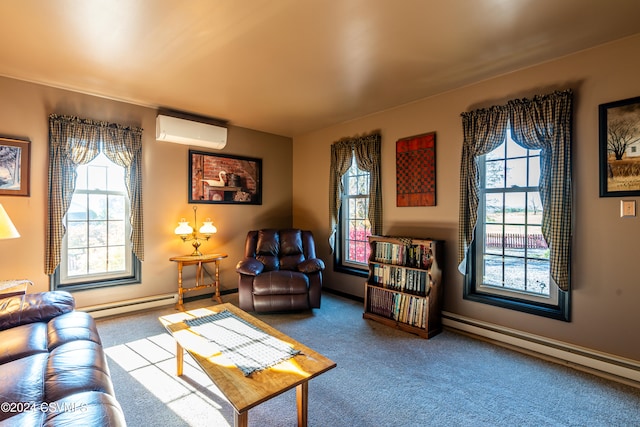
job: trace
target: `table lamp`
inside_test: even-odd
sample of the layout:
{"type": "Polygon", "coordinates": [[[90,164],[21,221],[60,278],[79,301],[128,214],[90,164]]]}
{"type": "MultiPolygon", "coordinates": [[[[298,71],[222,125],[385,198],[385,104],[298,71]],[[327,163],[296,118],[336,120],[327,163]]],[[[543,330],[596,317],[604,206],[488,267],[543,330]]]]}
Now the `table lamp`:
{"type": "Polygon", "coordinates": [[[0,203],[0,239],[11,239],[21,237],[2,205],[0,203]]]}
{"type": "MultiPolygon", "coordinates": [[[[217,228],[212,223],[211,219],[207,218],[203,223],[197,233],[188,223],[185,218],[182,218],[175,230],[175,234],[179,236],[184,242],[191,241],[195,251],[190,256],[200,256],[203,254],[198,250],[201,244],[200,240],[209,240],[210,237],[217,232],[217,228]]],[[[194,214],[194,226],[197,226],[197,207],[193,206],[194,214]]]]}

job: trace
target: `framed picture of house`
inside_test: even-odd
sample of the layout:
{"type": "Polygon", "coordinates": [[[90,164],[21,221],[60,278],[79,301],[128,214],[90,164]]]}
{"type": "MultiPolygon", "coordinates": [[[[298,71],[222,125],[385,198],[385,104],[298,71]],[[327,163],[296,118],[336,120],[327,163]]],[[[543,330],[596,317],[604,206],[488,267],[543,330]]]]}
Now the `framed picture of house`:
{"type": "Polygon", "coordinates": [[[599,135],[600,157],[600,197],[640,196],[640,97],[636,97],[599,105],[599,135]]]}
{"type": "Polygon", "coordinates": [[[255,158],[216,154],[201,151],[189,150],[189,203],[228,204],[241,204],[258,205],[262,204],[262,160],[255,158]]]}
{"type": "Polygon", "coordinates": [[[0,195],[9,196],[29,196],[30,192],[30,184],[29,180],[30,168],[30,142],[26,140],[20,140],[0,137],[0,195]]]}
{"type": "Polygon", "coordinates": [[[432,132],[399,139],[396,143],[396,171],[397,207],[436,206],[436,178],[435,151],[436,133],[432,132]]]}

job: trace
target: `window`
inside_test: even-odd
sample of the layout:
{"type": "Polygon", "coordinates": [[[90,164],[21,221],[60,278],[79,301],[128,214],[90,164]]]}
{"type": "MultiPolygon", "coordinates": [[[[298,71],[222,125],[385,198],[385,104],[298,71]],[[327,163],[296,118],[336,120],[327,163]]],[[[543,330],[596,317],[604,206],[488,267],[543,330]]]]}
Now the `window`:
{"type": "Polygon", "coordinates": [[[465,299],[570,322],[572,214],[571,157],[572,90],[536,96],[532,99],[513,99],[504,104],[462,113],[463,141],[460,175],[460,199],[458,253],[458,269],[465,277],[463,295],[465,299]]]}
{"type": "Polygon", "coordinates": [[[48,207],[45,255],[45,274],[50,275],[51,289],[77,290],[124,284],[140,283],[141,266],[144,256],[141,159],[142,155],[142,129],[118,124],[53,114],[49,118],[49,144],[48,207]]]}
{"type": "Polygon", "coordinates": [[[369,204],[370,174],[358,168],[355,155],[347,172],[343,177],[343,191],[340,212],[340,223],[338,235],[339,240],[338,263],[342,268],[367,271],[368,267],[368,261],[370,253],[368,238],[371,234],[371,226],[368,218],[369,204]]]}
{"type": "Polygon", "coordinates": [[[59,287],[63,288],[71,285],[103,282],[109,280],[135,277],[136,273],[130,238],[131,228],[129,220],[130,214],[130,204],[125,185],[124,168],[115,164],[102,153],[87,164],[78,166],[74,192],[70,206],[64,218],[66,232],[63,239],[59,277],[59,287]]]}
{"type": "Polygon", "coordinates": [[[329,189],[329,208],[330,230],[329,244],[334,255],[334,270],[345,273],[366,277],[368,270],[367,264],[370,251],[368,240],[368,235],[377,235],[382,233],[382,196],[380,174],[381,152],[381,135],[377,132],[368,135],[342,139],[331,146],[331,159],[329,189]]]}
{"type": "Polygon", "coordinates": [[[508,128],[506,140],[495,149],[478,158],[480,185],[478,189],[478,218],[472,250],[472,272],[467,276],[466,293],[465,297],[501,306],[552,317],[562,316],[557,309],[562,295],[550,277],[550,251],[542,233],[542,221],[543,209],[538,185],[540,178],[540,150],[525,149],[512,140],[508,128]]]}

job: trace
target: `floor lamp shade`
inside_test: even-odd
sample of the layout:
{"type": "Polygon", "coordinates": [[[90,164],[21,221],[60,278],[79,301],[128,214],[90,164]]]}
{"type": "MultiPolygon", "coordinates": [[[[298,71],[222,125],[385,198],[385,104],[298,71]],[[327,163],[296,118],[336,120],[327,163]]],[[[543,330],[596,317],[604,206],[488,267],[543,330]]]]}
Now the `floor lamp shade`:
{"type": "Polygon", "coordinates": [[[6,212],[2,205],[0,203],[0,239],[9,239],[16,238],[20,237],[20,235],[6,212]]]}

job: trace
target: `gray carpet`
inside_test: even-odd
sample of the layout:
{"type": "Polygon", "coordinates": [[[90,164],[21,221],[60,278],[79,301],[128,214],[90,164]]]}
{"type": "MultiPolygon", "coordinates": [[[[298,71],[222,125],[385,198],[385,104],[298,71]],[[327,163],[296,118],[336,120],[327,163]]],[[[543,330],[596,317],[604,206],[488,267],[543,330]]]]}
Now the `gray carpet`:
{"type": "MultiPolygon", "coordinates": [[[[428,341],[362,318],[362,304],[331,294],[323,294],[322,308],[306,313],[257,315],[260,319],[335,361],[338,367],[309,382],[309,427],[455,426],[640,426],[640,390],[531,357],[448,331],[447,330],[428,341]]],[[[105,346],[117,396],[130,426],[233,426],[232,408],[189,356],[185,356],[185,375],[179,379],[175,375],[174,342],[157,320],[159,316],[175,312],[173,307],[98,321],[98,327],[105,346]]],[[[249,410],[249,426],[297,426],[295,391],[290,391],[249,410]]],[[[187,309],[211,305],[211,300],[200,300],[187,304],[187,309]]],[[[238,303],[236,294],[222,297],[225,302],[238,303]]]]}

